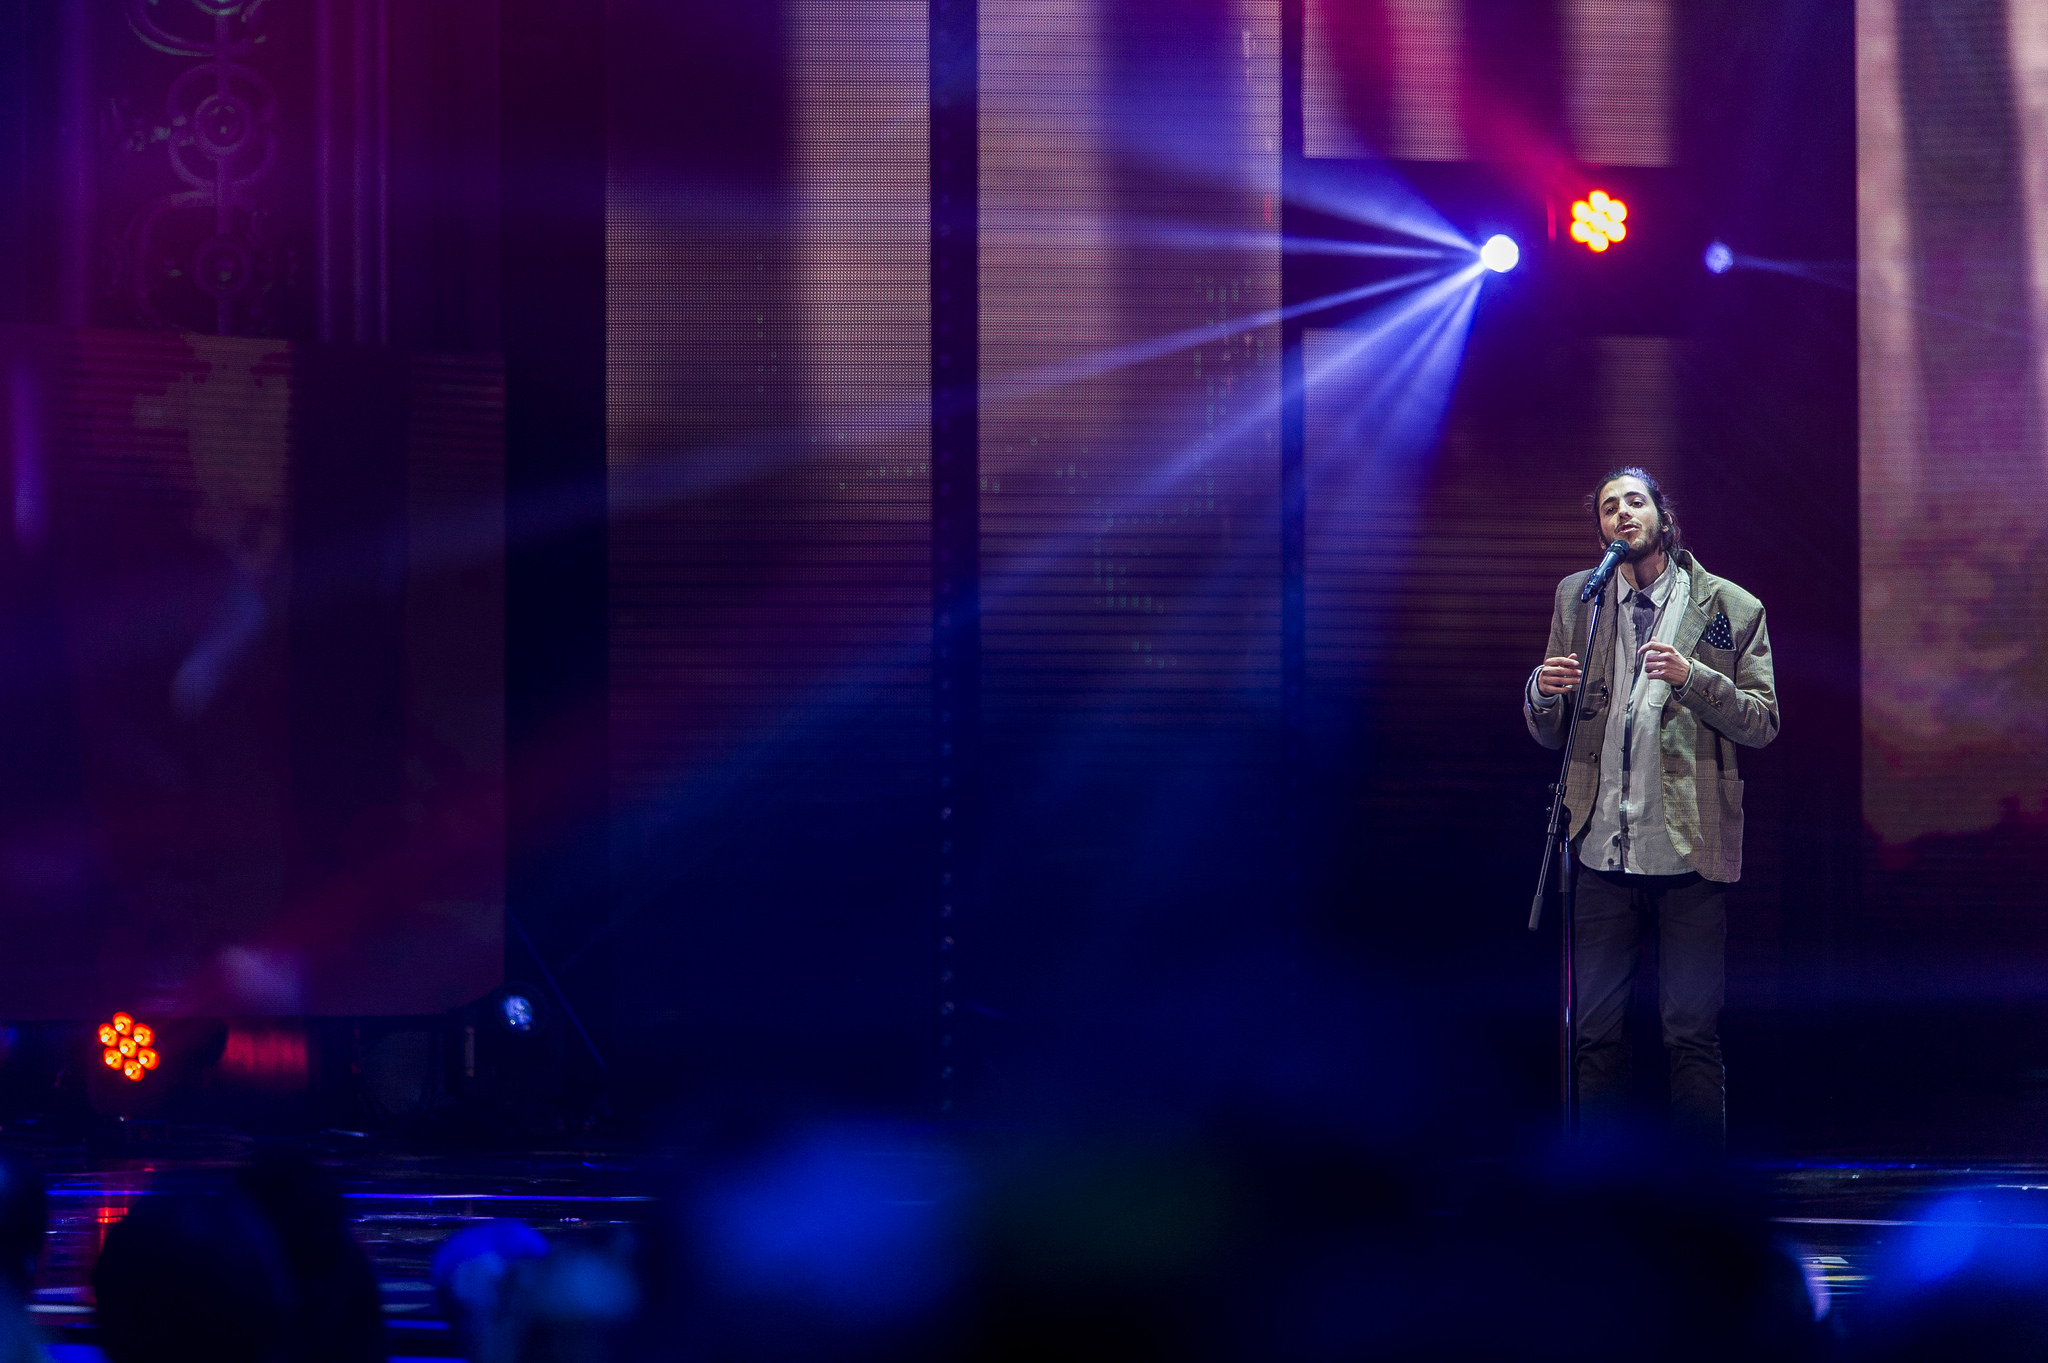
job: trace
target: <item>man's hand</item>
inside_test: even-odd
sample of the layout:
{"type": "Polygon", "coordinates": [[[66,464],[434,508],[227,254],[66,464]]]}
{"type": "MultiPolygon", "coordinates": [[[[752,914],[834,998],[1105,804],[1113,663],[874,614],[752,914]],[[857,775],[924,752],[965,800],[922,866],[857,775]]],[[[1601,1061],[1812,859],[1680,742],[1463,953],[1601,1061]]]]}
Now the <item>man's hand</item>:
{"type": "Polygon", "coordinates": [[[1674,689],[1682,688],[1689,679],[1690,665],[1674,646],[1668,643],[1653,640],[1641,646],[1639,653],[1645,673],[1649,678],[1666,680],[1674,689]]]}
{"type": "Polygon", "coordinates": [[[1548,697],[1568,694],[1576,689],[1580,681],[1581,669],[1575,654],[1545,659],[1537,673],[1536,683],[1538,694],[1548,697]]]}

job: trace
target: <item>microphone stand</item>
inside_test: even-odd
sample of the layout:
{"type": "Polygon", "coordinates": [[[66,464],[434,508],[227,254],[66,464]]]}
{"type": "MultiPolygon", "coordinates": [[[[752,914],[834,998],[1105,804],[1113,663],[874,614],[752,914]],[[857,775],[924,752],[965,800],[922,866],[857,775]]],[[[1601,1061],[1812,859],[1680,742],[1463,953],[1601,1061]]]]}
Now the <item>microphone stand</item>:
{"type": "Polygon", "coordinates": [[[1564,1130],[1568,1136],[1577,1130],[1575,1063],[1576,1018],[1574,960],[1574,877],[1566,826],[1565,793],[1586,687],[1591,675],[1592,657],[1600,614],[1607,592],[1606,582],[1592,598],[1586,635],[1586,654],[1578,687],[1568,696],[1570,706],[1559,776],[1554,786],[1546,841],[1527,927],[1532,933],[1539,929],[1554,849],[1559,870],[1561,915],[1560,1094],[1564,1130]]]}

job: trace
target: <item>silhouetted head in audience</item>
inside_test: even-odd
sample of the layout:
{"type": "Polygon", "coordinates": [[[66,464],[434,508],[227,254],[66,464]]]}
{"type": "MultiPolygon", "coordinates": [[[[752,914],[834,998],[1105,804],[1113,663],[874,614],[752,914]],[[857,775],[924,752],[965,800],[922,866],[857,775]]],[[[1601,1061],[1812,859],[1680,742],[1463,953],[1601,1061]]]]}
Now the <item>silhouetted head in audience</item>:
{"type": "Polygon", "coordinates": [[[31,1293],[35,1268],[41,1256],[47,1220],[46,1186],[34,1168],[16,1155],[0,1153],[0,1282],[25,1301],[31,1293]]]}
{"type": "Polygon", "coordinates": [[[279,1246],[299,1304],[293,1329],[300,1341],[296,1355],[308,1363],[376,1363],[386,1356],[380,1293],[373,1266],[352,1233],[340,1189],[324,1169],[305,1156],[291,1151],[266,1151],[237,1173],[235,1183],[240,1192],[267,1222],[279,1246]]]}
{"type": "Polygon", "coordinates": [[[157,1193],[144,1198],[109,1233],[93,1275],[100,1344],[111,1363],[283,1363],[294,1358],[293,1326],[300,1309],[278,1238],[259,1211],[240,1194],[157,1193]]]}
{"type": "Polygon", "coordinates": [[[476,1224],[451,1237],[434,1259],[433,1274],[445,1312],[456,1327],[470,1363],[601,1363],[612,1358],[665,1357],[675,1354],[675,1340],[664,1337],[649,1340],[658,1352],[624,1348],[641,1305],[634,1237],[622,1234],[563,1237],[552,1242],[521,1222],[504,1220],[476,1224]]]}
{"type": "Polygon", "coordinates": [[[515,1305],[531,1271],[528,1266],[546,1258],[550,1249],[545,1237],[521,1221],[502,1219],[473,1224],[447,1238],[435,1255],[431,1271],[442,1311],[456,1331],[459,1342],[472,1363],[498,1363],[517,1357],[526,1317],[515,1305]]]}
{"type": "Polygon", "coordinates": [[[39,1260],[46,1224],[46,1195],[43,1182],[32,1166],[14,1155],[0,1154],[0,1363],[47,1363],[39,1332],[26,1308],[33,1289],[34,1271],[39,1260]]]}

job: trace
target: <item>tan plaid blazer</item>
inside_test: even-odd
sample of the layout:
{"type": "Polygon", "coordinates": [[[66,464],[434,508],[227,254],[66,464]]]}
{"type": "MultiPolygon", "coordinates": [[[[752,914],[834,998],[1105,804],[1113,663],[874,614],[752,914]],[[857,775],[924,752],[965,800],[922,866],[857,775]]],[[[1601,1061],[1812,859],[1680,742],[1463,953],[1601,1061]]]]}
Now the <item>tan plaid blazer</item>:
{"type": "MultiPolygon", "coordinates": [[[[1690,595],[1673,644],[1693,668],[1684,692],[1663,706],[1660,739],[1665,820],[1673,846],[1688,865],[1710,880],[1734,883],[1740,876],[1743,820],[1737,747],[1762,748],[1777,735],[1780,721],[1764,607],[1751,593],[1706,571],[1688,551],[1674,555],[1690,574],[1690,595]]],[[[1565,789],[1572,838],[1583,835],[1596,802],[1615,646],[1615,617],[1611,600],[1601,613],[1598,636],[1589,650],[1585,637],[1587,607],[1577,597],[1590,572],[1580,572],[1564,579],[1557,587],[1546,657],[1576,653],[1589,670],[1584,702],[1565,789]]],[[[1545,747],[1563,746],[1568,711],[1560,703],[1542,711],[1524,706],[1530,732],[1545,747]]]]}

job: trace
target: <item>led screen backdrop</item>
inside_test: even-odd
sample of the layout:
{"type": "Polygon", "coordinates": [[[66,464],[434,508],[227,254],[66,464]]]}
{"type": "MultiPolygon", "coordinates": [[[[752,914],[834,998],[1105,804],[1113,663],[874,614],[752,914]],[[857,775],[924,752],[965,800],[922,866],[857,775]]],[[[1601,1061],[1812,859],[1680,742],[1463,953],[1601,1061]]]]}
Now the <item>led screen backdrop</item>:
{"type": "Polygon", "coordinates": [[[1045,779],[1056,762],[1081,779],[1119,781],[1151,766],[1174,730],[1270,735],[1278,698],[1278,324],[1278,14],[1273,4],[1211,2],[1193,6],[985,3],[981,8],[984,712],[993,739],[1045,779]]]}
{"type": "Polygon", "coordinates": [[[150,1015],[429,1014],[478,998],[501,978],[503,905],[502,381],[496,363],[169,333],[18,330],[0,335],[12,517],[4,549],[7,706],[0,764],[0,1017],[90,1017],[120,1006],[150,1015]]]}
{"type": "Polygon", "coordinates": [[[1424,162],[1521,159],[1546,150],[1534,138],[1540,123],[1515,106],[1559,102],[1576,160],[1593,165],[1660,166],[1672,161],[1671,72],[1675,26],[1670,0],[1566,0],[1553,6],[1489,4],[1472,0],[1303,0],[1303,153],[1311,158],[1362,159],[1375,157],[1424,162]]]}
{"type": "MultiPolygon", "coordinates": [[[[767,1046],[770,1067],[817,1063],[822,1033],[849,1053],[880,1028],[918,1037],[917,1081],[936,1081],[942,1003],[1035,1030],[1031,981],[1072,961],[1100,968],[1093,935],[1259,865],[1217,832],[1250,832],[1274,807],[1279,664],[1277,327],[1247,323],[1278,304],[1278,4],[984,3],[980,8],[981,519],[984,895],[940,927],[941,774],[935,771],[929,372],[932,309],[960,303],[928,298],[927,14],[923,0],[790,0],[723,21],[714,41],[658,3],[613,8],[609,263],[614,929],[635,945],[618,963],[620,990],[704,1056],[767,1046]],[[678,155],[717,126],[719,159],[678,155]],[[710,50],[718,63],[679,82],[676,65],[710,50]]],[[[866,1056],[906,1054],[901,1042],[873,1042],[866,1056]]]]}
{"type": "MultiPolygon", "coordinates": [[[[1994,846],[2042,827],[2048,803],[2048,442],[2044,440],[2043,323],[2048,301],[2048,6],[2026,0],[1860,0],[1857,6],[1861,308],[1864,812],[1884,864],[1899,869],[1931,850],[1994,846]]],[[[2020,913],[2038,910],[2039,886],[2008,885],[1989,862],[1971,871],[1970,914],[2003,904],[2020,913]]]]}
{"type": "MultiPolygon", "coordinates": [[[[1279,6],[1269,0],[1200,0],[1185,4],[984,0],[981,5],[982,709],[987,825],[980,910],[959,934],[972,1032],[996,1050],[987,1085],[1013,1095],[1027,1087],[1005,1050],[1073,1038],[1073,1070],[1102,1068],[1112,1085],[1158,1082],[1168,1067],[1119,1051],[1122,1010],[1146,1008],[1155,1027],[1179,1005],[1213,1009],[1220,994],[1205,987],[1199,1006],[1154,972],[1177,954],[1195,960],[1231,922],[1274,922],[1281,777],[1279,430],[1279,6]]],[[[1249,971],[1214,989],[1246,988],[1249,971]]]]}
{"type": "Polygon", "coordinates": [[[607,199],[611,769],[614,916],[571,937],[556,958],[568,988],[592,984],[597,940],[628,942],[602,987],[629,1003],[655,1051],[709,1064],[763,1052],[774,1070],[823,1053],[822,1034],[885,1069],[926,1059],[901,1033],[929,1027],[937,991],[930,879],[932,768],[926,4],[921,0],[791,0],[708,18],[702,7],[622,0],[610,8],[607,68],[613,110],[607,199]]]}

